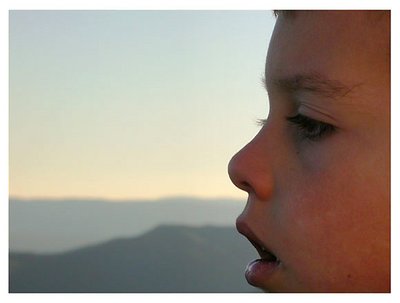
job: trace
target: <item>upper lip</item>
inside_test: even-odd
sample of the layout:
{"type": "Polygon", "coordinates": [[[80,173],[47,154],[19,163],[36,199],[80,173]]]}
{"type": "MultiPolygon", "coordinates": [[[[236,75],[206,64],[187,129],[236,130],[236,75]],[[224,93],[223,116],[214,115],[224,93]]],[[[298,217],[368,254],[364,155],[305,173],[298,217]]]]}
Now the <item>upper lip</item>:
{"type": "Polygon", "coordinates": [[[262,260],[280,262],[279,260],[273,252],[261,241],[249,227],[245,222],[238,219],[236,222],[236,227],[239,233],[245,236],[249,241],[256,249],[262,260]]]}

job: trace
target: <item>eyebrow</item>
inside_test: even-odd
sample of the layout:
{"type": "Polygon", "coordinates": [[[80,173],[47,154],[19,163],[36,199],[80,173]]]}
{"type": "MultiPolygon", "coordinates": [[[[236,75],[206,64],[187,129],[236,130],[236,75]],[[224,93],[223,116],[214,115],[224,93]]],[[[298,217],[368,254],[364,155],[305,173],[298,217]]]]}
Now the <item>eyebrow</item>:
{"type": "MultiPolygon", "coordinates": [[[[326,98],[332,99],[336,99],[345,97],[357,87],[362,84],[357,84],[349,86],[345,84],[338,80],[334,80],[324,77],[318,73],[310,73],[308,74],[297,74],[293,76],[282,78],[272,80],[273,85],[284,91],[289,93],[294,94],[298,92],[303,91],[309,92],[326,98]]],[[[262,80],[265,88],[267,88],[266,77],[264,76],[262,80]]]]}

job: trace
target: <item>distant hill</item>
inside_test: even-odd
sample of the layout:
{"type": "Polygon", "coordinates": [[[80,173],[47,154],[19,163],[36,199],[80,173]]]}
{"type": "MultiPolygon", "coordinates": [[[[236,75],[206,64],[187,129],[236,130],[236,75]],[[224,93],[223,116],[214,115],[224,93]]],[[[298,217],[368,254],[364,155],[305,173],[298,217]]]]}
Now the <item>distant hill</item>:
{"type": "Polygon", "coordinates": [[[245,205],[244,201],[225,199],[199,199],[182,197],[148,201],[126,201],[122,202],[101,200],[20,200],[10,197],[9,210],[9,219],[10,251],[15,252],[50,253],[61,252],[118,238],[136,236],[144,233],[161,224],[195,226],[209,225],[234,227],[235,220],[245,205]]]}
{"type": "Polygon", "coordinates": [[[65,253],[48,255],[16,253],[10,253],[9,292],[145,292],[258,292],[255,288],[248,285],[244,277],[244,270],[247,263],[256,257],[256,252],[240,234],[234,228],[220,227],[205,227],[199,228],[183,226],[160,226],[139,237],[113,240],[105,243],[76,250],[65,253]]]}

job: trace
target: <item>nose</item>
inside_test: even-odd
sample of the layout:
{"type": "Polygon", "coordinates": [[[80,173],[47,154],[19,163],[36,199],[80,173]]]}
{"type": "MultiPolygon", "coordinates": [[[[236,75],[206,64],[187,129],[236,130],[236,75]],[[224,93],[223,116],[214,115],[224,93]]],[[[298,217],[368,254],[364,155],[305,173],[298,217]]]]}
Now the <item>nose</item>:
{"type": "Polygon", "coordinates": [[[262,200],[269,199],[273,191],[274,184],[273,183],[272,155],[268,148],[263,134],[259,133],[254,139],[233,156],[228,165],[228,170],[229,176],[234,185],[240,189],[256,196],[257,198],[262,200]]]}

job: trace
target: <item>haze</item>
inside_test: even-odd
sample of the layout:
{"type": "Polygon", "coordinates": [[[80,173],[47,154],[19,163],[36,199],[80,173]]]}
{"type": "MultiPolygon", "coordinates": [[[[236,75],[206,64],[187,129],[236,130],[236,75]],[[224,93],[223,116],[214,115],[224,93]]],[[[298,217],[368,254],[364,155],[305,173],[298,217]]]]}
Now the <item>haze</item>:
{"type": "Polygon", "coordinates": [[[271,11],[10,11],[10,188],[10,196],[27,198],[38,197],[97,197],[113,199],[140,198],[155,198],[167,196],[228,197],[241,198],[245,196],[231,184],[227,174],[227,164],[232,155],[254,136],[258,130],[254,120],[267,116],[267,97],[260,83],[264,68],[265,56],[274,21],[271,11]]]}

